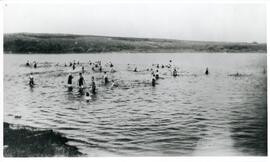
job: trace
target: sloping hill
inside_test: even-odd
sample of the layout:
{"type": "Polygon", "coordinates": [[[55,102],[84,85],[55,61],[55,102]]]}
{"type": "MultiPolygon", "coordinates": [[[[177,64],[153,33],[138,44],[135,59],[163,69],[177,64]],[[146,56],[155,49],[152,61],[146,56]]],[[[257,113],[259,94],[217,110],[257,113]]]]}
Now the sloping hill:
{"type": "Polygon", "coordinates": [[[185,41],[181,40],[161,39],[139,38],[117,37],[96,36],[88,35],[55,34],[45,34],[23,33],[17,33],[13,34],[4,34],[4,52],[7,53],[90,53],[113,52],[144,52],[148,53],[157,52],[261,52],[266,53],[266,44],[250,43],[240,43],[218,42],[185,41]]]}

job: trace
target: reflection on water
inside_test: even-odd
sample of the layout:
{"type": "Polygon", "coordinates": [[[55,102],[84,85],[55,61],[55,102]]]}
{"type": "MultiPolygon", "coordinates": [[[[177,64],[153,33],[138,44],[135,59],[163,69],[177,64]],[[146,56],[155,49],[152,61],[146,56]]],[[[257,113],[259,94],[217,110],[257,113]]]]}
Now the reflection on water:
{"type": "Polygon", "coordinates": [[[4,121],[19,124],[53,129],[64,134],[73,140],[69,143],[76,146],[83,152],[91,156],[124,155],[146,156],[167,155],[179,156],[188,155],[267,155],[267,87],[266,83],[267,77],[263,70],[266,66],[266,54],[77,54],[55,55],[6,55],[4,57],[4,121]],[[64,63],[78,59],[85,67],[84,77],[88,86],[93,75],[96,79],[97,94],[93,96],[89,102],[85,101],[84,96],[80,94],[76,88],[69,92],[66,86],[68,72],[72,73],[77,81],[81,67],[72,72],[71,67],[63,67],[64,63]],[[101,82],[103,74],[97,72],[93,72],[87,62],[89,60],[100,60],[105,63],[110,61],[114,63],[117,73],[109,73],[109,78],[114,80],[120,85],[112,89],[101,82]],[[152,63],[168,64],[169,59],[173,60],[172,64],[179,70],[180,76],[173,78],[171,69],[165,68],[159,69],[160,78],[156,87],[151,87],[151,73],[145,70],[151,67],[152,63]],[[33,72],[37,85],[32,89],[27,85],[30,72],[33,72]],[[24,63],[28,60],[38,62],[38,69],[25,68],[24,63]],[[132,72],[127,65],[138,68],[138,72],[132,72]],[[210,75],[204,75],[205,67],[209,68],[210,75]],[[242,75],[231,75],[238,72],[242,75]],[[15,118],[16,114],[22,118],[15,118]]]}

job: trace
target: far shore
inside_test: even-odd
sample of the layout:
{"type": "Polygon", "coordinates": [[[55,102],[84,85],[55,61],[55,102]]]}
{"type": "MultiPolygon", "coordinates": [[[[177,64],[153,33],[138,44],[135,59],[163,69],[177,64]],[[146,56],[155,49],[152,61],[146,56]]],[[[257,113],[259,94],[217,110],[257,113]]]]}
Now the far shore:
{"type": "Polygon", "coordinates": [[[169,39],[142,38],[120,37],[95,36],[91,35],[83,35],[61,34],[48,34],[44,33],[40,34],[34,33],[17,33],[13,34],[4,34],[4,54],[58,54],[91,53],[95,54],[104,53],[267,53],[267,47],[266,43],[250,42],[220,42],[198,41],[179,40],[169,39]]]}

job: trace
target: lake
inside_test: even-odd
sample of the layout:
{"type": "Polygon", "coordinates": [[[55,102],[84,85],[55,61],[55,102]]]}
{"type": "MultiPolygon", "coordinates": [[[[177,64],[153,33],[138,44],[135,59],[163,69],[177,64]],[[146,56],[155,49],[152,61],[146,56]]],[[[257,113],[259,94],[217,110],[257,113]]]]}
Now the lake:
{"type": "MultiPolygon", "coordinates": [[[[210,53],[156,53],[150,54],[120,53],[102,54],[33,54],[29,55],[23,54],[4,54],[4,121],[9,123],[26,125],[41,128],[48,128],[61,133],[72,140],[68,144],[78,147],[80,151],[90,156],[187,156],[210,155],[248,156],[252,155],[267,156],[267,75],[263,72],[267,67],[267,54],[248,53],[244,54],[210,53]],[[79,66],[84,66],[86,71],[83,75],[87,84],[90,84],[91,77],[95,75],[97,87],[97,94],[93,96],[89,103],[85,101],[84,96],[80,94],[76,88],[69,92],[66,87],[68,74],[72,73],[76,82],[81,71],[79,66]],[[108,74],[109,80],[113,80],[120,85],[112,89],[108,86],[104,86],[102,82],[103,73],[93,72],[88,62],[89,60],[94,61],[101,60],[103,64],[110,61],[114,64],[114,68],[117,72],[108,74]],[[155,88],[151,86],[151,73],[145,69],[150,68],[157,69],[151,64],[169,64],[169,60],[172,60],[172,65],[178,69],[179,76],[172,77],[172,68],[159,68],[160,77],[155,88]],[[80,65],[73,71],[70,66],[65,68],[64,64],[74,60],[79,61],[80,65]],[[33,72],[36,84],[34,88],[28,86],[30,72],[33,72]],[[36,69],[24,66],[28,59],[30,62],[37,61],[39,65],[36,69]],[[209,67],[209,75],[204,74],[206,67],[209,67]],[[132,72],[136,66],[139,72],[132,72]]],[[[104,71],[110,68],[104,66],[104,71]]]]}

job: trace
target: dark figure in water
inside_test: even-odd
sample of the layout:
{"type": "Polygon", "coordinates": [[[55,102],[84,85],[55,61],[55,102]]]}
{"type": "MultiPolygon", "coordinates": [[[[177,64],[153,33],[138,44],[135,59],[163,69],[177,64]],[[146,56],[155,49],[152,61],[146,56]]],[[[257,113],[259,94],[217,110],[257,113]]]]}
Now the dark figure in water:
{"type": "Polygon", "coordinates": [[[175,67],[173,71],[173,76],[176,77],[177,75],[177,71],[175,67]]]}
{"type": "Polygon", "coordinates": [[[207,66],[205,73],[205,75],[208,75],[209,73],[208,68],[207,66]]]}
{"type": "Polygon", "coordinates": [[[26,64],[26,66],[30,66],[29,59],[26,64]]]}
{"type": "Polygon", "coordinates": [[[162,64],[161,68],[164,68],[164,65],[162,64]]]}
{"type": "Polygon", "coordinates": [[[67,67],[66,63],[65,62],[64,67],[67,67]]]}
{"type": "Polygon", "coordinates": [[[69,65],[71,67],[73,65],[71,61],[69,65]]]}
{"type": "Polygon", "coordinates": [[[159,68],[159,64],[158,63],[156,67],[159,68]]]}
{"type": "Polygon", "coordinates": [[[72,85],[72,81],[73,77],[70,73],[68,77],[68,85],[72,85]]]}
{"type": "Polygon", "coordinates": [[[134,72],[137,72],[137,67],[135,67],[134,72]]]}
{"type": "Polygon", "coordinates": [[[32,88],[34,86],[34,82],[33,73],[30,73],[29,80],[29,84],[32,88]]]}
{"type": "Polygon", "coordinates": [[[86,72],[84,70],[84,66],[82,66],[82,73],[86,72]]]}
{"type": "Polygon", "coordinates": [[[78,79],[79,88],[83,88],[83,86],[85,82],[84,77],[83,79],[82,73],[79,73],[79,81],[78,79]]]}
{"type": "Polygon", "coordinates": [[[73,63],[72,69],[75,70],[76,66],[75,67],[75,63],[73,63]]]}
{"type": "Polygon", "coordinates": [[[159,78],[159,73],[157,69],[155,75],[156,80],[160,79],[159,78]]]}
{"type": "Polygon", "coordinates": [[[89,102],[91,98],[90,95],[90,93],[88,92],[85,93],[85,98],[86,102],[89,102]]]}
{"type": "Polygon", "coordinates": [[[96,94],[96,85],[94,79],[94,77],[92,77],[91,88],[91,90],[92,94],[96,94]]]}
{"type": "Polygon", "coordinates": [[[105,86],[108,82],[109,83],[108,77],[105,71],[104,73],[104,80],[105,86]]]}
{"type": "Polygon", "coordinates": [[[34,62],[34,68],[37,68],[37,64],[38,63],[34,62]]]}
{"type": "Polygon", "coordinates": [[[152,80],[152,86],[154,87],[156,84],[156,79],[155,75],[153,75],[152,80]]]}
{"type": "Polygon", "coordinates": [[[100,65],[99,71],[102,72],[102,66],[100,65]]]}
{"type": "Polygon", "coordinates": [[[72,88],[72,81],[73,77],[70,73],[68,77],[68,83],[67,81],[68,87],[68,88],[71,92],[72,88]]]}
{"type": "Polygon", "coordinates": [[[111,68],[114,66],[111,62],[110,65],[111,68]]]}

